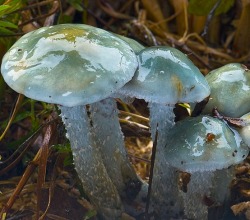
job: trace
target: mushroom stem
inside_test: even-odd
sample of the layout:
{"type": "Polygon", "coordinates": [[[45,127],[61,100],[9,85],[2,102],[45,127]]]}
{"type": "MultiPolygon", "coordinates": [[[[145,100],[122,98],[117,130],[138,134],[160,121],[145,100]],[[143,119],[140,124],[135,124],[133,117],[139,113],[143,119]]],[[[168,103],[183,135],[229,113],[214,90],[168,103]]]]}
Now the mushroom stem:
{"type": "Polygon", "coordinates": [[[102,156],[93,140],[93,137],[91,133],[90,123],[85,106],[67,107],[60,106],[61,112],[61,116],[66,128],[67,132],[67,137],[70,141],[74,161],[76,170],[81,181],[85,192],[94,206],[95,206],[99,214],[105,219],[120,219],[123,209],[120,198],[116,188],[109,177],[102,160],[102,156]]]}
{"type": "Polygon", "coordinates": [[[153,103],[149,103],[150,115],[151,138],[154,140],[156,132],[156,127],[158,130],[158,134],[157,147],[154,168],[154,174],[152,186],[152,206],[154,206],[154,209],[159,217],[164,218],[175,217],[181,212],[182,208],[182,203],[181,199],[179,195],[178,183],[179,175],[177,171],[173,167],[169,166],[164,153],[164,148],[167,142],[167,138],[169,130],[174,126],[175,122],[174,123],[175,116],[173,111],[174,107],[173,105],[165,105],[153,103]]]}
{"type": "Polygon", "coordinates": [[[208,215],[208,206],[205,204],[206,198],[210,198],[210,194],[212,186],[212,181],[214,178],[214,172],[209,171],[206,171],[202,172],[195,172],[191,174],[191,179],[188,185],[186,193],[182,193],[183,197],[184,204],[185,210],[185,214],[188,219],[198,219],[203,220],[207,219],[208,215]]]}
{"type": "MultiPolygon", "coordinates": [[[[139,188],[136,192],[131,194],[137,193],[141,186],[141,181],[136,174],[129,161],[127,155],[125,148],[124,141],[124,137],[120,127],[117,108],[115,100],[112,98],[108,98],[101,101],[94,103],[90,105],[91,118],[93,125],[93,134],[95,142],[99,149],[102,155],[102,159],[108,173],[110,177],[117,189],[120,194],[124,196],[129,183],[137,183],[139,188]]],[[[126,195],[129,197],[131,195],[126,195]]]]}
{"type": "MultiPolygon", "coordinates": [[[[154,103],[149,103],[150,115],[150,120],[151,136],[153,141],[155,139],[156,129],[158,129],[158,138],[160,142],[165,142],[166,138],[166,134],[167,135],[169,130],[174,126],[175,122],[174,123],[175,116],[173,111],[174,107],[173,105],[166,105],[154,103]]],[[[157,147],[159,151],[163,146],[161,145],[165,143],[159,143],[157,140],[157,147]]]]}
{"type": "Polygon", "coordinates": [[[212,171],[195,172],[191,174],[191,179],[187,187],[187,192],[182,192],[181,194],[183,199],[185,212],[185,216],[189,219],[208,219],[208,215],[214,219],[219,219],[223,216],[227,215],[230,209],[229,201],[230,197],[230,184],[235,174],[235,167],[233,166],[227,169],[212,171]],[[210,205],[215,208],[208,209],[210,205]]]}
{"type": "Polygon", "coordinates": [[[230,209],[230,204],[231,188],[231,183],[233,179],[235,176],[236,172],[235,170],[236,166],[232,166],[230,167],[225,169],[217,170],[214,172],[213,187],[211,190],[211,194],[213,199],[216,201],[216,205],[218,206],[222,206],[223,210],[223,214],[230,209]]]}
{"type": "Polygon", "coordinates": [[[143,191],[144,191],[146,197],[146,192],[142,186],[144,184],[148,185],[142,181],[137,175],[130,162],[128,158],[124,143],[124,137],[120,125],[118,116],[118,112],[116,102],[113,98],[108,98],[101,101],[94,103],[90,105],[90,117],[92,122],[93,130],[93,138],[100,151],[102,155],[102,159],[108,173],[112,181],[116,187],[121,197],[125,198],[125,201],[130,201],[130,203],[136,199],[138,201],[137,195],[143,191]]]}

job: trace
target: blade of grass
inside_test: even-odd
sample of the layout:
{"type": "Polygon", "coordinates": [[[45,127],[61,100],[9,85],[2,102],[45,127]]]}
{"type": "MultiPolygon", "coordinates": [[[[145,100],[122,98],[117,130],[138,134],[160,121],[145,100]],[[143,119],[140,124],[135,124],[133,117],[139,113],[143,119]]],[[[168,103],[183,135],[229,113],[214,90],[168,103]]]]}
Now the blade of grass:
{"type": "Polygon", "coordinates": [[[19,94],[13,111],[11,115],[10,120],[9,120],[7,125],[4,131],[0,137],[0,140],[1,142],[7,132],[15,117],[22,103],[24,96],[21,94],[19,94]]]}

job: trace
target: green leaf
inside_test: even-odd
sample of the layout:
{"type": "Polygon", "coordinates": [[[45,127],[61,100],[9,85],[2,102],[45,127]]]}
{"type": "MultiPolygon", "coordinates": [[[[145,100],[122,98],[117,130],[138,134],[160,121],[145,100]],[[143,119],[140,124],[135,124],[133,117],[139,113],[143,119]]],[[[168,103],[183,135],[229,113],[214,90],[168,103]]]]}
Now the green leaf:
{"type": "Polygon", "coordinates": [[[68,0],[68,3],[72,5],[73,7],[79,11],[83,11],[83,9],[81,5],[82,4],[82,0],[68,0]]]}
{"type": "Polygon", "coordinates": [[[27,1],[23,0],[10,0],[12,1],[8,1],[8,4],[7,1],[4,1],[6,4],[0,5],[0,17],[2,17],[21,8],[24,4],[27,1]]]}
{"type": "Polygon", "coordinates": [[[14,34],[14,32],[4,27],[0,27],[0,34],[4,34],[9,35],[10,33],[10,35],[14,34]]]}
{"type": "Polygon", "coordinates": [[[88,210],[84,218],[84,220],[88,220],[93,217],[97,215],[97,211],[93,209],[94,210],[88,210]]]}
{"type": "Polygon", "coordinates": [[[0,21],[0,25],[1,27],[5,27],[17,29],[18,27],[18,26],[12,23],[13,22],[5,21],[0,21]]]}
{"type": "Polygon", "coordinates": [[[0,17],[3,17],[7,12],[9,8],[10,10],[11,6],[7,5],[1,5],[0,8],[0,17]]]}
{"type": "Polygon", "coordinates": [[[6,87],[5,82],[2,76],[0,76],[0,100],[2,100],[4,96],[5,88],[6,87]]]}
{"type": "Polygon", "coordinates": [[[65,145],[58,144],[53,146],[54,149],[57,150],[58,153],[62,153],[66,155],[64,159],[64,166],[72,166],[73,162],[73,158],[71,148],[69,143],[67,144],[63,144],[65,145]]]}
{"type": "MultiPolygon", "coordinates": [[[[202,16],[208,15],[215,5],[219,0],[190,0],[189,3],[188,8],[188,12],[191,14],[202,16]]],[[[221,1],[216,10],[215,11],[215,15],[220,15],[218,14],[226,13],[233,5],[235,1],[236,0],[221,0],[221,1]]]]}
{"type": "Polygon", "coordinates": [[[11,7],[8,5],[1,5],[0,8],[0,12],[5,10],[11,7]]]}

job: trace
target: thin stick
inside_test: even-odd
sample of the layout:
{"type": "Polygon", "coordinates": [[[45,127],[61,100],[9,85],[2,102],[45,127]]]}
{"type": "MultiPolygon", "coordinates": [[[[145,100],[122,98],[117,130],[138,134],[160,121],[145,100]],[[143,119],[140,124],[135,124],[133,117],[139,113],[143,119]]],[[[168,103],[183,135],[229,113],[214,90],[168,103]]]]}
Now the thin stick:
{"type": "Polygon", "coordinates": [[[149,210],[150,200],[151,196],[152,182],[153,178],[153,174],[155,159],[157,145],[158,131],[158,123],[156,127],[156,132],[155,139],[153,145],[151,159],[151,163],[149,179],[149,184],[147,198],[145,211],[145,215],[148,220],[149,212],[148,214],[149,210]]]}
{"type": "Polygon", "coordinates": [[[143,116],[129,112],[124,111],[120,110],[119,111],[121,114],[130,116],[135,117],[144,121],[149,122],[149,119],[143,116]]]}
{"type": "Polygon", "coordinates": [[[201,35],[202,36],[206,36],[208,31],[209,25],[211,22],[213,16],[214,16],[216,9],[217,9],[221,2],[221,0],[218,0],[213,7],[209,13],[207,17],[206,23],[203,31],[201,35]]]}
{"type": "Polygon", "coordinates": [[[0,141],[2,141],[2,140],[10,127],[15,118],[16,115],[22,103],[24,96],[21,94],[19,94],[13,111],[7,125],[5,129],[1,135],[0,137],[0,141]]]}

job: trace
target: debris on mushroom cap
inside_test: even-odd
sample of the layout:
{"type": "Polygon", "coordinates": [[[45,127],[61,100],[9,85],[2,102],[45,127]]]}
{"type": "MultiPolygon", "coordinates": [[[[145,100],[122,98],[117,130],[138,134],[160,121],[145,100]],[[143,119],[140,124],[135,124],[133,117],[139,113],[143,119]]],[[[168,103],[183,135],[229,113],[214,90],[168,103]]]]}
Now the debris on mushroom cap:
{"type": "Polygon", "coordinates": [[[166,154],[166,159],[170,165],[186,172],[209,171],[226,168],[232,165],[242,162],[247,155],[248,155],[249,149],[242,140],[238,133],[228,127],[228,125],[218,119],[208,116],[200,116],[192,118],[188,118],[182,121],[176,123],[175,127],[170,131],[164,153],[166,154]]]}
{"type": "Polygon", "coordinates": [[[205,76],[211,88],[211,92],[210,99],[205,108],[203,113],[207,114],[211,114],[213,108],[216,107],[220,112],[226,116],[233,117],[239,117],[246,113],[250,111],[250,72],[247,67],[241,64],[237,63],[232,63],[223,66],[217,69],[212,71],[205,76]]]}
{"type": "Polygon", "coordinates": [[[138,65],[137,58],[131,47],[124,41],[114,35],[104,30],[81,24],[63,24],[49,27],[44,27],[29,33],[20,38],[10,49],[3,58],[1,69],[4,78],[8,85],[16,91],[26,96],[37,100],[69,106],[93,103],[107,97],[116,90],[122,87],[125,83],[131,79],[138,65]]]}
{"type": "Polygon", "coordinates": [[[123,87],[121,91],[123,94],[136,97],[140,99],[144,99],[149,102],[172,104],[179,102],[198,102],[209,96],[210,90],[207,82],[196,66],[189,60],[185,54],[174,48],[163,46],[159,46],[157,47],[150,47],[143,50],[138,54],[138,58],[139,66],[132,80],[123,87]]]}

